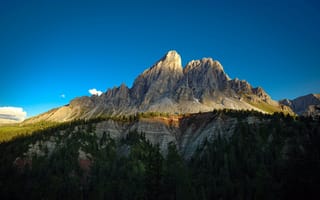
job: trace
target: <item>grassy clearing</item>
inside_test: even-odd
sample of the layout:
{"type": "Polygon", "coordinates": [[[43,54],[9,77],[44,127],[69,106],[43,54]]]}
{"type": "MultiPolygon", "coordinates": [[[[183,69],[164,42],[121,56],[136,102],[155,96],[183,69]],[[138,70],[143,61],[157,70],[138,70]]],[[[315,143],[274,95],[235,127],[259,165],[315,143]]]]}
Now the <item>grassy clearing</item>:
{"type": "Polygon", "coordinates": [[[39,123],[29,124],[15,124],[0,126],[0,142],[7,141],[8,141],[14,138],[15,137],[23,135],[27,135],[31,134],[35,131],[42,130],[47,128],[59,124],[55,122],[37,122],[39,123]]]}

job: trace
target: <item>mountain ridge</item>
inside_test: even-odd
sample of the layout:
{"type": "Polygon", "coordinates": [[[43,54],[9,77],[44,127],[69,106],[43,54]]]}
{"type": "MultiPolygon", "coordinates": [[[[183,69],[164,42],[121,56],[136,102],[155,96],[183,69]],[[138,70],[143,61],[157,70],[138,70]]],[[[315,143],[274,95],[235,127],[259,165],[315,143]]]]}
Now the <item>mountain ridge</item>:
{"type": "Polygon", "coordinates": [[[292,100],[286,99],[281,100],[280,103],[289,107],[296,113],[299,115],[308,116],[319,117],[320,115],[320,94],[306,94],[308,95],[301,96],[296,98],[292,100]]]}
{"type": "Polygon", "coordinates": [[[69,121],[75,119],[87,119],[107,115],[115,116],[118,115],[129,115],[140,112],[186,113],[192,113],[212,111],[214,109],[219,109],[254,110],[267,113],[282,112],[293,114],[290,108],[273,100],[261,87],[254,88],[246,80],[232,79],[227,75],[219,61],[209,58],[205,58],[190,61],[185,67],[182,66],[181,57],[176,51],[172,50],[165,54],[162,58],[149,68],[143,71],[134,81],[133,85],[130,89],[125,84],[108,90],[99,96],[94,95],[90,97],[86,96],[73,99],[69,104],[61,107],[56,110],[41,114],[33,118],[28,119],[27,122],[48,121],[54,121],[58,122],[69,121]]]}

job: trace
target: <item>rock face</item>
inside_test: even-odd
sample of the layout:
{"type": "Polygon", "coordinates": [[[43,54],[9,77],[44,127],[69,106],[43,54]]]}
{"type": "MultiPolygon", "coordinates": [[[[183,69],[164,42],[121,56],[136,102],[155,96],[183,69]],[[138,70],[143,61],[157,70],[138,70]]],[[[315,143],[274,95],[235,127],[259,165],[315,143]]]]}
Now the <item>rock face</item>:
{"type": "MultiPolygon", "coordinates": [[[[116,140],[123,138],[131,131],[136,131],[145,135],[146,139],[155,145],[158,144],[163,154],[167,153],[169,143],[171,142],[177,145],[178,150],[186,159],[190,158],[201,144],[207,140],[213,141],[218,135],[230,137],[235,131],[240,123],[256,124],[268,121],[267,119],[259,118],[253,115],[243,115],[243,117],[232,117],[220,112],[201,113],[184,115],[175,115],[140,118],[134,121],[119,121],[110,119],[90,124],[92,128],[92,132],[87,132],[87,134],[96,137],[97,144],[103,136],[107,135],[116,140]]],[[[32,160],[32,157],[37,156],[37,157],[46,155],[50,156],[55,149],[60,148],[66,145],[66,140],[71,139],[80,145],[78,152],[78,160],[81,170],[88,171],[92,163],[92,155],[84,151],[89,142],[73,138],[83,132],[88,130],[88,125],[78,125],[72,129],[68,128],[69,131],[61,130],[49,138],[43,140],[39,140],[32,144],[29,144],[28,149],[23,155],[23,161],[32,160]]],[[[123,149],[124,154],[129,151],[123,149]]],[[[25,164],[25,162],[20,162],[20,165],[25,164]]]]}
{"type": "Polygon", "coordinates": [[[293,100],[285,99],[280,101],[281,104],[288,106],[296,113],[299,115],[310,116],[320,116],[320,94],[307,94],[309,95],[302,96],[297,98],[293,100]]]}
{"type": "Polygon", "coordinates": [[[183,75],[183,70],[182,68],[180,55],[179,55],[174,51],[169,51],[163,58],[150,68],[144,71],[134,82],[133,86],[131,90],[131,98],[133,99],[132,106],[138,105],[138,110],[148,110],[149,105],[160,103],[165,97],[170,97],[172,93],[174,88],[183,75]]]}
{"type": "Polygon", "coordinates": [[[269,112],[282,111],[290,113],[291,109],[272,100],[268,94],[260,87],[254,89],[247,81],[236,79],[230,79],[219,62],[210,58],[204,58],[200,60],[194,60],[190,62],[183,68],[181,62],[181,56],[175,51],[169,51],[165,56],[136,78],[131,89],[123,84],[119,87],[109,89],[100,96],[82,97],[72,100],[70,104],[37,116],[26,121],[26,124],[43,120],[54,121],[67,121],[79,118],[86,119],[106,115],[128,115],[140,112],[192,113],[210,111],[214,109],[236,109],[255,110],[263,112],[269,112]]]}

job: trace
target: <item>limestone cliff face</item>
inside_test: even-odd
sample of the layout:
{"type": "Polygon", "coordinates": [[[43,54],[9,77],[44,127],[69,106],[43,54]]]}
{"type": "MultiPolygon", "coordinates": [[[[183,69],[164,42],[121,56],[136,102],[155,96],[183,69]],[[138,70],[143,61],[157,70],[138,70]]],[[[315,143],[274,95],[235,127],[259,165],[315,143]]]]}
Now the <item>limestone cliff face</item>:
{"type": "Polygon", "coordinates": [[[244,80],[240,80],[237,78],[234,79],[229,82],[231,88],[237,93],[252,93],[252,88],[250,84],[246,81],[244,80]]]}
{"type": "Polygon", "coordinates": [[[221,65],[218,61],[215,61],[211,58],[204,58],[201,60],[194,60],[188,63],[184,69],[184,75],[178,86],[178,99],[191,100],[198,100],[204,102],[207,100],[214,100],[214,98],[220,95],[220,93],[226,89],[229,78],[225,73],[221,65]]]}
{"type": "Polygon", "coordinates": [[[131,90],[131,96],[133,100],[133,106],[138,106],[139,109],[144,110],[148,110],[148,108],[151,104],[156,103],[166,97],[170,97],[173,89],[177,83],[183,75],[180,55],[174,51],[169,51],[165,56],[154,65],[150,68],[144,71],[134,82],[133,86],[131,90]]]}
{"type": "MultiPolygon", "coordinates": [[[[191,114],[185,116],[179,115],[173,115],[165,117],[155,117],[141,118],[138,120],[130,122],[116,121],[110,119],[103,121],[89,124],[92,128],[93,132],[87,132],[87,134],[95,135],[98,143],[105,133],[112,138],[118,140],[125,137],[130,131],[144,132],[146,138],[154,145],[158,144],[163,154],[165,154],[168,148],[168,144],[172,142],[177,145],[177,147],[180,152],[186,159],[190,158],[202,143],[207,140],[212,141],[219,135],[229,137],[234,133],[239,123],[238,122],[252,124],[263,123],[268,119],[259,118],[252,115],[245,115],[241,118],[237,117],[231,117],[221,113],[207,112],[209,113],[191,114]]],[[[48,139],[36,141],[34,144],[30,144],[28,150],[23,154],[27,158],[32,158],[32,155],[42,156],[47,149],[50,155],[55,149],[65,145],[65,141],[57,138],[65,134],[69,134],[67,138],[71,137],[71,135],[76,134],[80,131],[86,131],[88,125],[82,125],[74,126],[72,130],[61,130],[48,139]]]]}
{"type": "Polygon", "coordinates": [[[255,110],[263,112],[285,111],[290,113],[291,109],[285,105],[281,105],[270,97],[261,87],[253,88],[247,81],[236,79],[231,80],[219,62],[210,58],[204,58],[200,60],[194,60],[190,62],[183,68],[181,62],[181,56],[175,51],[169,51],[166,55],[136,78],[131,89],[123,84],[119,87],[109,89],[100,96],[82,97],[72,100],[70,104],[27,120],[27,122],[34,122],[43,120],[56,121],[66,121],[81,118],[87,119],[105,115],[128,115],[140,112],[192,113],[211,111],[214,109],[236,109],[255,110]]]}

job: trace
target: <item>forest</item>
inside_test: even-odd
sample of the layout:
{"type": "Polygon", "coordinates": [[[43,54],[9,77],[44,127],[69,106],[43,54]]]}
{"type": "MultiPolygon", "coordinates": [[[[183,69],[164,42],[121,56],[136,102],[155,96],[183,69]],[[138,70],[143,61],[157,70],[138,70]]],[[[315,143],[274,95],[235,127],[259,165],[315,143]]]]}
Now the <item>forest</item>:
{"type": "MultiPolygon", "coordinates": [[[[265,119],[263,123],[250,124],[239,121],[235,130],[231,136],[219,134],[213,139],[207,139],[199,146],[191,158],[185,159],[176,144],[170,143],[166,151],[162,151],[159,146],[151,144],[146,138],[143,132],[132,131],[124,137],[118,140],[111,138],[106,132],[100,137],[95,134],[94,122],[106,119],[79,120],[38,130],[31,134],[20,136],[0,144],[0,199],[7,199],[178,199],[319,199],[320,183],[320,119],[287,116],[281,113],[268,115],[239,111],[215,111],[211,114],[219,112],[224,116],[242,118],[249,115],[253,115],[265,119]],[[42,154],[36,154],[27,160],[22,158],[31,145],[39,141],[50,141],[53,137],[61,145],[55,146],[54,150],[48,149],[42,154]],[[83,155],[83,160],[79,160],[80,151],[83,155]],[[82,127],[73,132],[75,126],[82,127]]],[[[117,120],[140,120],[132,119],[118,118],[117,120]]]]}

